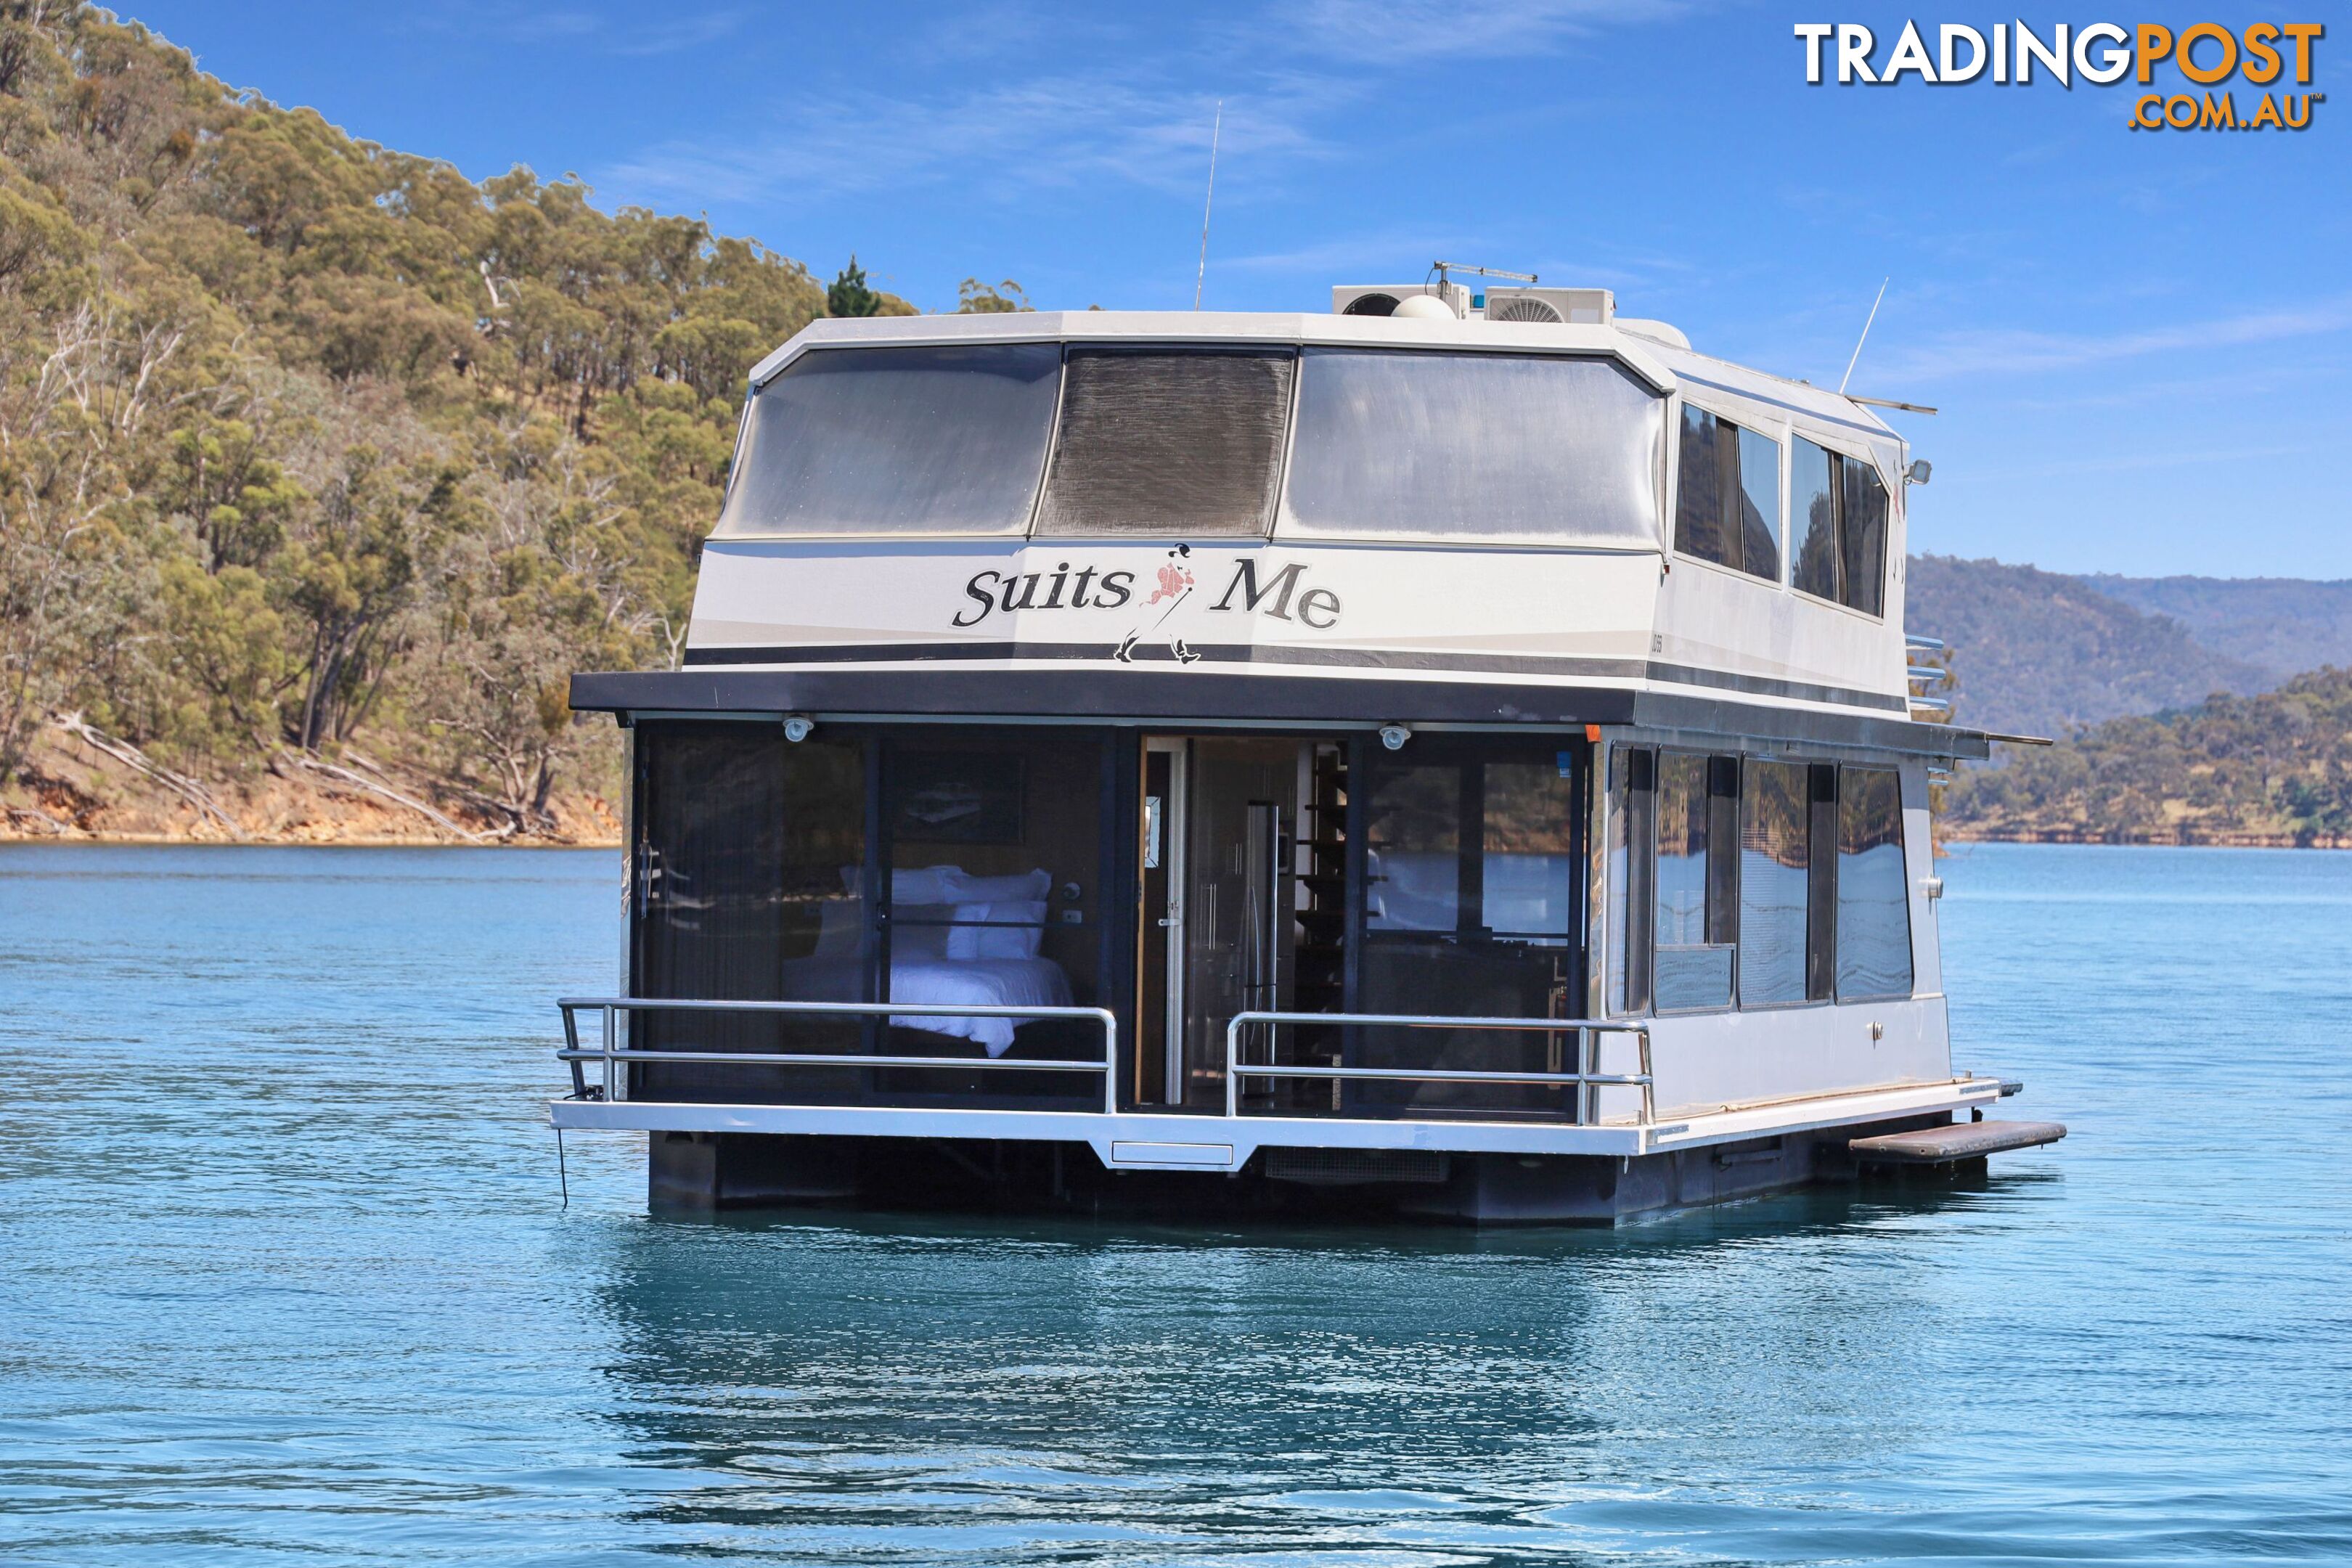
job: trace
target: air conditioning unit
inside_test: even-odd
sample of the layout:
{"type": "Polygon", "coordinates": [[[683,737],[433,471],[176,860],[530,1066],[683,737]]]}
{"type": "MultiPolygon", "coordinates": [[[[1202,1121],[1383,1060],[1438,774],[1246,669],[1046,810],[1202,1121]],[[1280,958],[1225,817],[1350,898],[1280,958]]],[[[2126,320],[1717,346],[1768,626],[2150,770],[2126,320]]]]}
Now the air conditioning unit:
{"type": "Polygon", "coordinates": [[[1513,287],[1490,289],[1484,294],[1484,316],[1486,321],[1547,324],[1609,324],[1614,318],[1613,292],[1605,289],[1513,287]]]}
{"type": "Polygon", "coordinates": [[[1332,310],[1335,314],[1379,317],[1393,316],[1403,300],[1418,297],[1435,298],[1446,305],[1456,318],[1465,318],[1471,306],[1469,290],[1462,285],[1450,282],[1371,286],[1335,286],[1332,290],[1332,310]]]}

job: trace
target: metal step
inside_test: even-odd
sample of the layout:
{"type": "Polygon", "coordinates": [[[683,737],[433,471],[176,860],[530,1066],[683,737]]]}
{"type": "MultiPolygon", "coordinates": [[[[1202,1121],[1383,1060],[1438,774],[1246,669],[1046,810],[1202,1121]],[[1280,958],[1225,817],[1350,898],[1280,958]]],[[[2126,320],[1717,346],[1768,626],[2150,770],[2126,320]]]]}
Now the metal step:
{"type": "Polygon", "coordinates": [[[2043,1145],[2063,1139],[2068,1129],[2056,1122],[2009,1121],[1957,1123],[1851,1140],[1847,1148],[1857,1160],[1865,1164],[1940,1164],[1983,1158],[1993,1153],[2043,1145]]]}

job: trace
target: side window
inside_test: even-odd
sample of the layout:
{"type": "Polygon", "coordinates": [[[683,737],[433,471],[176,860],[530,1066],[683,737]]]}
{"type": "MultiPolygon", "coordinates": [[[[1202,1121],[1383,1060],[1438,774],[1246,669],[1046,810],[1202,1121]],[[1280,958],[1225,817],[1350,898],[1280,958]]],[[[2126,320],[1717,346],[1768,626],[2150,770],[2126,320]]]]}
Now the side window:
{"type": "Polygon", "coordinates": [[[1792,441],[1791,508],[1804,532],[1796,555],[1792,583],[1800,591],[1826,599],[1838,599],[1841,562],[1837,541],[1837,457],[1800,436],[1792,441]]]}
{"type": "Polygon", "coordinates": [[[1752,759],[1747,763],[1741,797],[1740,905],[1738,986],[1741,1006],[1764,1006],[1830,999],[1834,994],[1835,858],[1839,840],[1836,767],[1752,759]]]}
{"type": "Polygon", "coordinates": [[[1779,582],[1780,568],[1780,446],[1777,441],[1686,403],[1682,409],[1675,545],[1679,552],[1741,570],[1768,581],[1779,582]]]}
{"type": "Polygon", "coordinates": [[[1738,989],[1743,1007],[1806,1001],[1812,856],[1809,795],[1811,771],[1806,764],[1751,760],[1747,763],[1741,805],[1738,953],[1738,989]]]}
{"type": "Polygon", "coordinates": [[[1889,502],[1887,491],[1873,463],[1828,451],[1801,437],[1794,438],[1791,499],[1806,530],[1796,561],[1793,584],[1801,591],[1875,616],[1883,615],[1889,502]]]}
{"type": "Polygon", "coordinates": [[[1899,776],[1895,770],[1851,767],[1840,769],[1836,887],[1837,995],[1841,1001],[1908,996],[1913,984],[1908,891],[1904,849],[1899,776]]]}
{"type": "Polygon", "coordinates": [[[1841,540],[1843,561],[1841,603],[1873,616],[1883,615],[1888,495],[1874,465],[1847,458],[1842,461],[1841,540]]]}
{"type": "Polygon", "coordinates": [[[1606,865],[1608,895],[1607,1005],[1612,1016],[1643,1015],[1652,1010],[1654,998],[1649,921],[1653,902],[1654,856],[1656,838],[1656,752],[1648,749],[1617,747],[1611,751],[1606,865]]]}
{"type": "Polygon", "coordinates": [[[1777,584],[1780,578],[1782,522],[1780,480],[1781,447],[1777,440],[1757,432],[1741,429],[1738,437],[1739,475],[1739,525],[1742,540],[1742,570],[1777,584]]]}
{"type": "Polygon", "coordinates": [[[1736,759],[1666,752],[1658,762],[1653,963],[1655,1005],[1662,1011],[1728,1007],[1733,996],[1737,923],[1737,814],[1738,766],[1736,759]]]}

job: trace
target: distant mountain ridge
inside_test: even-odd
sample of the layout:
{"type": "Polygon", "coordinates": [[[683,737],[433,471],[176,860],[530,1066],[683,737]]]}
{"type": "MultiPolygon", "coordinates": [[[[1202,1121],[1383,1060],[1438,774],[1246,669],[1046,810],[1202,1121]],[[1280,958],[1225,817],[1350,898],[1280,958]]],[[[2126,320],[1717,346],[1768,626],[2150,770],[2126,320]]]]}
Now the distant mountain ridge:
{"type": "Polygon", "coordinates": [[[2098,592],[2149,614],[2167,616],[2181,624],[2199,643],[2217,652],[2285,676],[2325,666],[2352,667],[2352,582],[2276,578],[2223,579],[2190,576],[2140,579],[2100,573],[2077,579],[2098,592]]]}
{"type": "MultiPolygon", "coordinates": [[[[1909,562],[1906,629],[1942,639],[1952,647],[1957,721],[1973,727],[2053,736],[2116,718],[2193,707],[2215,692],[2252,693],[2268,690],[2305,668],[2326,662],[2325,656],[2289,668],[2260,661],[2236,650],[2258,644],[2251,631],[2209,642],[2181,619],[2137,602],[2145,596],[2191,606],[2203,623],[2221,627],[2252,627],[2262,623],[2263,594],[2228,591],[2273,585],[2209,579],[2089,579],[1992,561],[1922,554],[1909,562]]],[[[2333,601],[2306,595],[2304,638],[2316,641],[2322,630],[2352,645],[2352,593],[2328,620],[2333,601]]],[[[2294,589],[2331,589],[2340,585],[2280,581],[2271,597],[2285,602],[2294,589]]]]}

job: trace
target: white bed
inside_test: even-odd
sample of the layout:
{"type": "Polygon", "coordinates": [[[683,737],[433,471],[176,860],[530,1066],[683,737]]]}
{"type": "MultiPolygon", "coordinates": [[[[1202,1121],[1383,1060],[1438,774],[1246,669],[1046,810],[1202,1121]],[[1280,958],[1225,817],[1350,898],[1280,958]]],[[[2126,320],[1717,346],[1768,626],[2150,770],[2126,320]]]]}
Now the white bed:
{"type": "MultiPolygon", "coordinates": [[[[1068,1006],[1074,1000],[1068,979],[1059,964],[1045,957],[956,960],[928,956],[899,956],[892,963],[889,993],[894,1001],[934,1005],[1068,1006]]],[[[784,996],[796,1000],[846,1001],[861,996],[863,967],[854,960],[815,957],[788,961],[782,965],[784,996]]],[[[970,1039],[982,1046],[992,1058],[1003,1057],[1012,1045],[1015,1027],[1030,1020],[1018,1018],[893,1016],[890,1024],[970,1039]]]]}

